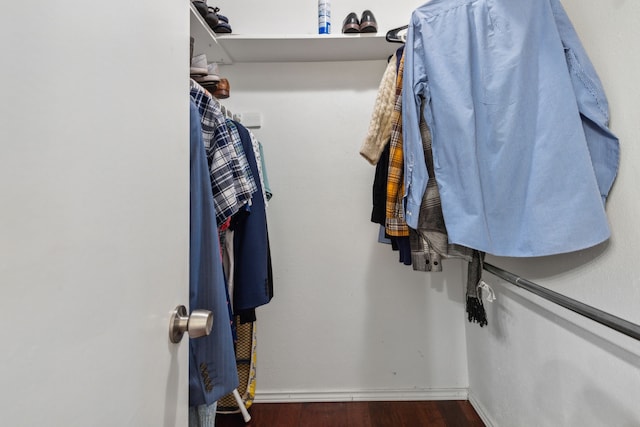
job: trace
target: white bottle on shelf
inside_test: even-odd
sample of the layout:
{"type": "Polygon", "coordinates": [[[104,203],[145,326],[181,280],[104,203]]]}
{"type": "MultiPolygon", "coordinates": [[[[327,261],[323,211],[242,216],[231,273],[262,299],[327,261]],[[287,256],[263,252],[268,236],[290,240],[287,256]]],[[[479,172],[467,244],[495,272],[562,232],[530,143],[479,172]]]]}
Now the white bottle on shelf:
{"type": "Polygon", "coordinates": [[[330,0],[318,0],[318,34],[331,34],[331,4],[330,0]]]}

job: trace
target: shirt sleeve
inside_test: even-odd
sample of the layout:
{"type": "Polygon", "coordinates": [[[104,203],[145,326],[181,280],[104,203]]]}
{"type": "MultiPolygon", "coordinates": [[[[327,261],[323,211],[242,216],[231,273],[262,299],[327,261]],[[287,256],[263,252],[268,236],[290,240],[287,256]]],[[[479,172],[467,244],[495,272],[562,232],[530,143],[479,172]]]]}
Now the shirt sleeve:
{"type": "Polygon", "coordinates": [[[619,165],[619,139],[609,130],[609,108],[602,84],[574,28],[561,4],[558,0],[551,0],[552,7],[557,28],[564,47],[567,64],[581,117],[586,139],[598,185],[603,201],[605,201],[616,177],[619,165]]]}
{"type": "Polygon", "coordinates": [[[402,102],[403,140],[405,157],[404,166],[405,192],[405,218],[408,226],[416,230],[422,197],[427,185],[428,175],[424,154],[419,126],[420,102],[429,103],[429,90],[424,61],[424,47],[421,39],[420,18],[414,13],[408,28],[403,79],[402,102]]]}

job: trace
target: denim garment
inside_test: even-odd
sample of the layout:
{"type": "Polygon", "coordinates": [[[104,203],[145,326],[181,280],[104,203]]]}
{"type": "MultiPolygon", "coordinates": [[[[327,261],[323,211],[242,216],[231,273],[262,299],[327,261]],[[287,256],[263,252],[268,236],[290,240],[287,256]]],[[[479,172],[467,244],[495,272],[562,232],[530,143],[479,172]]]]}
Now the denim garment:
{"type": "Polygon", "coordinates": [[[217,401],[210,405],[202,405],[195,407],[189,407],[189,427],[215,427],[215,423],[217,406],[217,401]]]}
{"type": "Polygon", "coordinates": [[[212,190],[202,136],[199,111],[192,100],[190,106],[190,278],[190,310],[203,309],[212,311],[214,316],[213,329],[210,335],[194,339],[189,339],[190,352],[189,375],[189,406],[211,405],[220,398],[233,391],[239,384],[226,295],[226,285],[224,280],[212,190]]]}
{"type": "Polygon", "coordinates": [[[558,0],[433,0],[414,11],[409,25],[405,61],[403,100],[406,221],[413,228],[417,227],[419,208],[428,178],[418,121],[421,98],[427,103],[424,114],[433,138],[434,168],[450,242],[500,256],[539,256],[574,251],[593,246],[607,239],[610,233],[603,205],[617,173],[619,158],[619,141],[608,129],[608,104],[600,81],[582,46],[572,25],[558,0]]]}

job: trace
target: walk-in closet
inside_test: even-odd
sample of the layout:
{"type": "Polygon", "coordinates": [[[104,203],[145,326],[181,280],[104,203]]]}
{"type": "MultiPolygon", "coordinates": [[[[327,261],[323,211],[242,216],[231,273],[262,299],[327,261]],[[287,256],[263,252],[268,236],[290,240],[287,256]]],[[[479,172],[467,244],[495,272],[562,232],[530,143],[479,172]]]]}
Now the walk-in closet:
{"type": "MultiPolygon", "coordinates": [[[[15,426],[199,426],[408,426],[579,427],[640,426],[640,282],[634,257],[640,247],[638,182],[640,94],[636,81],[640,71],[640,4],[627,0],[411,0],[331,1],[331,34],[318,34],[318,1],[205,1],[222,18],[214,32],[190,0],[69,2],[13,2],[0,15],[1,89],[0,144],[0,306],[5,314],[0,361],[0,424],[15,426]],[[234,236],[221,233],[215,192],[202,192],[213,176],[207,143],[201,114],[209,107],[219,122],[243,135],[229,150],[249,157],[241,172],[253,174],[256,185],[240,212],[264,212],[261,301],[234,312],[234,290],[227,287],[232,265],[222,263],[234,236]],[[389,232],[388,224],[374,221],[376,181],[384,167],[364,147],[386,102],[390,130],[405,143],[394,206],[413,229],[428,180],[438,180],[448,254],[442,255],[422,233],[423,252],[389,232]],[[377,32],[344,34],[341,29],[350,13],[377,19],[377,32]],[[400,93],[402,105],[391,128],[394,104],[382,100],[382,91],[395,99],[400,64],[416,96],[400,93]],[[510,132],[530,131],[537,137],[500,147],[491,144],[510,132]],[[442,140],[463,141],[471,126],[476,151],[464,154],[442,140]],[[215,74],[220,80],[191,80],[196,55],[206,55],[202,76],[215,74]],[[215,296],[207,290],[194,296],[193,278],[203,283],[222,283],[215,296]],[[202,355],[213,334],[230,348],[202,355]],[[207,106],[192,104],[195,87],[209,91],[207,106]],[[195,301],[215,301],[215,309],[193,313],[195,301]],[[199,420],[194,420],[193,389],[201,387],[199,420]],[[194,263],[194,253],[216,260],[216,267],[194,263]],[[543,8],[555,23],[531,20],[543,8]],[[424,129],[431,133],[429,151],[424,143],[424,129]],[[486,160],[512,157],[510,165],[486,160]],[[458,203],[462,193],[477,204],[458,203]],[[470,252],[461,251],[447,243],[463,244],[470,252]],[[541,45],[536,62],[526,62],[541,45]],[[559,76],[558,57],[567,69],[559,76]],[[483,57],[484,48],[500,53],[483,57]]],[[[258,270],[249,238],[242,256],[251,258],[241,272],[258,270]]],[[[211,127],[210,144],[217,144],[211,127]]]]}

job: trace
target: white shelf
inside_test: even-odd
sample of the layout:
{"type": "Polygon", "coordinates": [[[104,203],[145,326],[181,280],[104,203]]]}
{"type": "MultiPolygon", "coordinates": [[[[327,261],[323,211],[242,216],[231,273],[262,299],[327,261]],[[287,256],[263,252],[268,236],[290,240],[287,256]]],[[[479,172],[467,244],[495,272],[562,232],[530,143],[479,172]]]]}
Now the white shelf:
{"type": "Polygon", "coordinates": [[[231,58],[232,62],[309,62],[332,61],[385,60],[397,49],[398,45],[386,42],[384,35],[375,34],[331,35],[313,35],[309,34],[295,35],[218,35],[218,41],[231,58]]]}
{"type": "Polygon", "coordinates": [[[232,62],[230,57],[223,47],[218,42],[215,34],[210,28],[190,1],[190,32],[192,37],[194,37],[194,56],[205,53],[209,63],[213,62],[227,64],[232,62]]]}
{"type": "Polygon", "coordinates": [[[372,34],[339,34],[323,35],[309,34],[287,35],[261,35],[215,34],[196,10],[191,2],[191,36],[195,38],[194,49],[194,55],[205,53],[209,62],[216,62],[222,64],[261,62],[309,62],[332,61],[386,60],[399,46],[397,44],[386,42],[384,35],[378,33],[372,34]]]}

